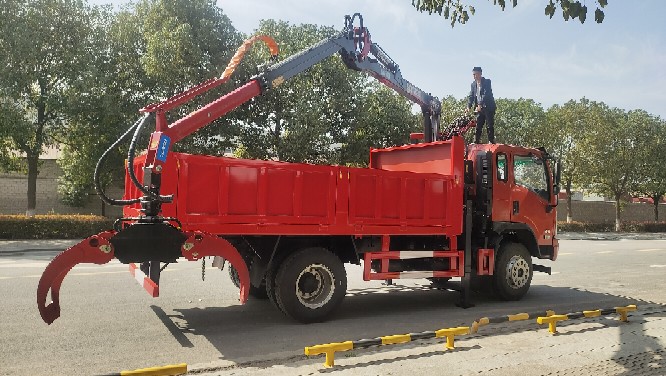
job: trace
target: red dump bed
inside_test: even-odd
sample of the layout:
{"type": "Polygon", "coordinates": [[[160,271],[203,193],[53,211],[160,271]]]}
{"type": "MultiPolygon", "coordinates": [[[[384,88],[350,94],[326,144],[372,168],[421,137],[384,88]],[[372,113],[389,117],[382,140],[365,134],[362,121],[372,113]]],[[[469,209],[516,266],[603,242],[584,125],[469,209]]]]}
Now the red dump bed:
{"type": "MultiPolygon", "coordinates": [[[[353,168],[193,155],[171,152],[162,175],[162,194],[174,194],[174,202],[163,206],[163,216],[178,217],[185,230],[201,230],[216,234],[245,234],[318,235],[427,234],[458,235],[462,230],[463,170],[464,147],[462,141],[458,138],[449,141],[405,146],[371,151],[371,168],[353,168]]],[[[126,183],[125,198],[140,196],[137,189],[130,183],[126,183]]],[[[141,182],[144,156],[135,159],[135,170],[141,182]]],[[[125,208],[125,216],[138,216],[139,205],[125,208]]]]}

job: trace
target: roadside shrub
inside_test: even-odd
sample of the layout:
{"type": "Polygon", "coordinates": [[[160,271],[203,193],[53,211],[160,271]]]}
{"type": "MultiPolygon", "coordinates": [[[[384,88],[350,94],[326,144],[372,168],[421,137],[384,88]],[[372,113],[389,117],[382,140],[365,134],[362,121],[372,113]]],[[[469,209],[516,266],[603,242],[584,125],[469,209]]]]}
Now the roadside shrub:
{"type": "MultiPolygon", "coordinates": [[[[615,223],[601,223],[575,222],[567,223],[563,221],[558,223],[558,232],[615,232],[615,223]]],[[[666,232],[666,222],[623,222],[621,226],[621,232],[634,232],[638,233],[643,232],[649,233],[666,232]]]]}
{"type": "Polygon", "coordinates": [[[105,217],[92,215],[37,215],[33,217],[27,217],[23,215],[0,215],[0,239],[72,239],[85,238],[103,231],[112,229],[113,220],[105,217]]]}
{"type": "Polygon", "coordinates": [[[621,230],[624,232],[645,232],[649,233],[662,232],[666,232],[666,222],[623,222],[621,225],[621,230]]]}
{"type": "Polygon", "coordinates": [[[558,232],[614,232],[615,228],[614,224],[610,223],[601,223],[579,222],[575,222],[568,223],[563,221],[558,223],[558,232]]]}

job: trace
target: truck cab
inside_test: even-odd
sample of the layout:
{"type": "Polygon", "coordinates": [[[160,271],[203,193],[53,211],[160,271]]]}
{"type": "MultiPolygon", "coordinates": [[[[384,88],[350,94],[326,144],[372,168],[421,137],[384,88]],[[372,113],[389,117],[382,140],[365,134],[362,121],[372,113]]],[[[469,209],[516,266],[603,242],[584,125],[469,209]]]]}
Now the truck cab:
{"type": "Polygon", "coordinates": [[[498,248],[500,243],[510,238],[526,247],[532,257],[553,260],[557,259],[558,243],[556,236],[557,221],[555,208],[558,203],[559,180],[558,165],[555,159],[542,148],[536,149],[504,144],[470,144],[467,149],[467,160],[471,171],[476,172],[467,180],[474,180],[471,197],[473,198],[475,239],[484,248],[498,248]]]}

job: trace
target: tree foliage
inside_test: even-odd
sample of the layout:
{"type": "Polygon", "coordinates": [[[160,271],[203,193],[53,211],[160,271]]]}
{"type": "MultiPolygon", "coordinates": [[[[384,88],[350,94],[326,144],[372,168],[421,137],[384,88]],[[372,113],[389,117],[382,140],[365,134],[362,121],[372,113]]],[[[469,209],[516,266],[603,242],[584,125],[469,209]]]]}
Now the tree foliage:
{"type": "Polygon", "coordinates": [[[28,175],[28,204],[26,213],[33,216],[36,206],[36,185],[39,163],[38,159],[44,148],[54,144],[56,134],[61,131],[64,122],[65,94],[69,87],[80,78],[80,73],[92,60],[94,52],[90,38],[95,35],[94,25],[97,12],[80,0],[14,0],[4,2],[0,15],[0,74],[3,78],[0,87],[2,97],[3,127],[3,146],[26,156],[28,175]]]}
{"type": "MultiPolygon", "coordinates": [[[[239,139],[243,156],[254,158],[265,158],[289,161],[303,161],[321,163],[331,160],[333,153],[331,144],[338,142],[346,127],[355,117],[356,107],[353,100],[356,88],[362,85],[364,77],[357,72],[348,70],[337,57],[333,56],[328,58],[255,99],[239,110],[238,118],[242,118],[243,125],[239,139]]],[[[255,34],[264,34],[273,37],[280,47],[280,59],[284,59],[338,32],[334,29],[309,24],[293,25],[283,21],[263,20],[255,34]]],[[[247,63],[254,65],[259,65],[266,62],[267,52],[256,49],[247,63]]],[[[248,75],[256,72],[248,71],[244,79],[249,79],[248,75]]]]}
{"type": "Polygon", "coordinates": [[[664,161],[666,161],[666,122],[655,116],[649,114],[642,110],[637,110],[632,112],[631,116],[635,119],[634,121],[642,123],[646,132],[643,136],[645,140],[645,146],[638,155],[640,157],[639,174],[638,180],[636,183],[636,194],[646,196],[652,199],[654,210],[654,220],[659,221],[659,204],[666,195],[666,168],[664,168],[664,161]]]}
{"type": "Polygon", "coordinates": [[[409,133],[421,131],[420,117],[412,113],[410,103],[392,90],[380,84],[375,82],[360,94],[360,110],[357,119],[346,132],[342,140],[339,163],[357,166],[367,166],[368,162],[369,148],[382,148],[409,143],[409,133]]]}
{"type": "Polygon", "coordinates": [[[566,194],[566,200],[567,222],[571,222],[574,217],[572,206],[572,198],[575,185],[581,187],[585,172],[582,165],[583,158],[586,154],[585,141],[590,135],[589,130],[598,120],[594,113],[597,104],[583,97],[580,101],[571,100],[562,105],[555,105],[548,109],[546,115],[546,125],[542,132],[544,146],[560,159],[561,167],[561,182],[566,194]]]}
{"type": "MultiPolygon", "coordinates": [[[[468,22],[471,16],[475,14],[476,10],[468,1],[462,0],[412,0],[412,5],[420,12],[428,12],[428,14],[437,14],[450,21],[452,28],[457,24],[464,24],[468,22]]],[[[582,23],[586,22],[588,9],[585,1],[573,0],[549,0],[544,9],[545,15],[552,19],[558,9],[562,11],[562,17],[566,20],[573,19],[577,19],[582,23]]],[[[602,23],[605,16],[603,9],[607,4],[608,0],[595,0],[596,8],[594,14],[595,22],[602,23]]],[[[507,0],[492,0],[494,5],[499,6],[503,12],[507,4],[507,0]]],[[[518,6],[518,0],[511,0],[512,7],[518,6]]]]}
{"type": "Polygon", "coordinates": [[[531,99],[505,99],[501,98],[497,100],[497,109],[495,119],[495,134],[503,143],[526,146],[545,146],[544,130],[546,122],[546,115],[542,106],[531,99]]]}
{"type": "MultiPolygon", "coordinates": [[[[205,0],[178,2],[162,0],[144,0],[116,14],[106,14],[96,41],[96,59],[87,68],[86,73],[68,93],[69,109],[68,137],[63,139],[64,155],[60,162],[63,172],[58,189],[66,202],[73,205],[82,205],[92,190],[94,168],[100,156],[139,116],[138,110],[148,104],[165,99],[208,78],[219,76],[241,39],[229,20],[213,2],[205,0]]],[[[176,145],[176,149],[221,155],[230,144],[228,133],[233,133],[229,120],[223,119],[176,145]]],[[[122,184],[124,170],[123,161],[127,156],[128,141],[111,153],[102,176],[104,186],[113,181],[122,184]]],[[[206,95],[168,115],[169,119],[177,119],[218,95],[220,91],[206,95]]],[[[143,147],[147,142],[144,138],[138,147],[143,147]]]]}
{"type": "Polygon", "coordinates": [[[602,103],[594,103],[592,109],[592,113],[596,121],[587,127],[588,136],[585,140],[583,145],[585,152],[582,157],[582,174],[580,178],[582,184],[589,187],[595,192],[612,198],[616,205],[616,230],[619,231],[621,224],[621,210],[623,202],[630,193],[636,191],[637,183],[641,178],[640,173],[646,148],[652,147],[649,142],[644,136],[647,132],[647,125],[644,120],[642,112],[632,111],[626,112],[616,108],[610,108],[602,103]]]}
{"type": "MultiPolygon", "coordinates": [[[[376,83],[364,74],[348,69],[337,55],[324,60],[240,108],[235,116],[242,125],[238,141],[239,145],[236,155],[243,157],[317,163],[334,163],[360,165],[367,164],[368,148],[407,143],[409,132],[414,130],[415,119],[408,101],[389,89],[376,83]]],[[[283,21],[263,20],[256,32],[274,37],[281,49],[280,56],[284,59],[338,33],[332,28],[306,24],[293,26],[283,21]]],[[[250,61],[258,64],[266,60],[265,51],[258,51],[251,56],[250,61]]]]}

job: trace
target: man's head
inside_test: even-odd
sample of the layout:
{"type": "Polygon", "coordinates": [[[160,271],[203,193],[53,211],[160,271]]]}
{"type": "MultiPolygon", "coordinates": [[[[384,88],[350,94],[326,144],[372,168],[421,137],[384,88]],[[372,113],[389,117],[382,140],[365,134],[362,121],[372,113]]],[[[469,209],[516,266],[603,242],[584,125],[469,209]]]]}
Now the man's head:
{"type": "Polygon", "coordinates": [[[481,67],[474,67],[473,70],[473,76],[476,81],[480,80],[482,74],[482,70],[481,67]]]}

